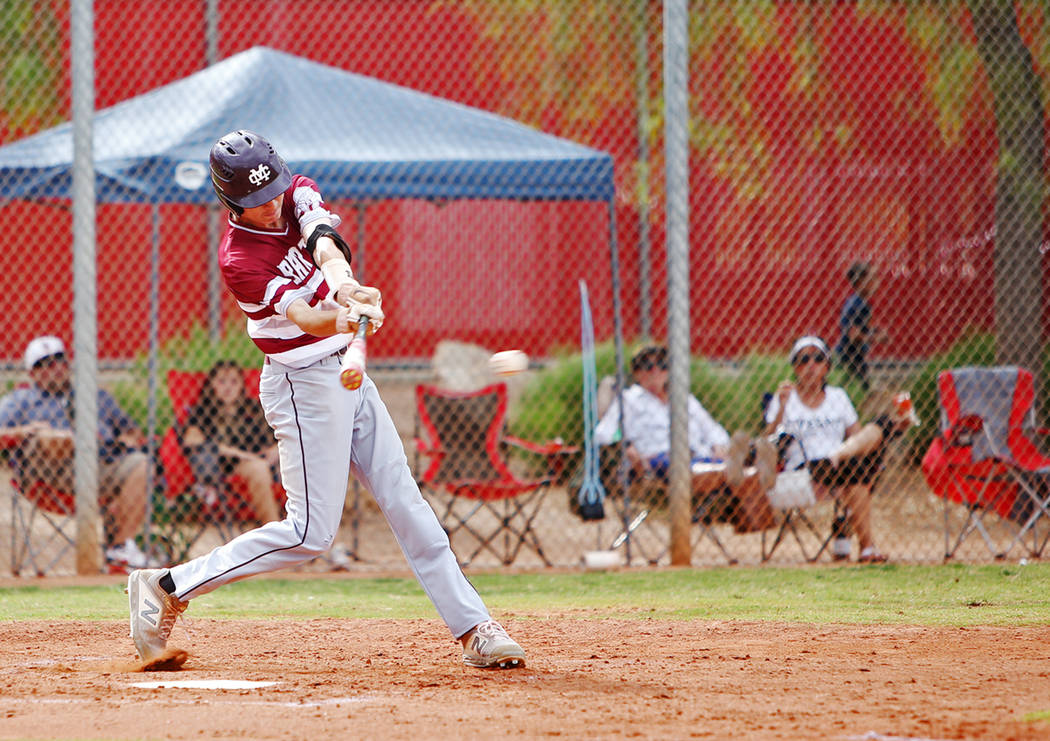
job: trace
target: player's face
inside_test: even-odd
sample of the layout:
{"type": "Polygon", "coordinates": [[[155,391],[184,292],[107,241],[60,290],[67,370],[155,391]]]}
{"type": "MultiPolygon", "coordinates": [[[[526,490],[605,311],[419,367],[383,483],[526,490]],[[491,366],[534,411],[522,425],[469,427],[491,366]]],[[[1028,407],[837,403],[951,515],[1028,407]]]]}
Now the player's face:
{"type": "Polygon", "coordinates": [[[284,194],[282,193],[276,198],[257,207],[245,209],[242,215],[238,217],[238,221],[248,226],[272,229],[283,227],[281,214],[284,194]]]}

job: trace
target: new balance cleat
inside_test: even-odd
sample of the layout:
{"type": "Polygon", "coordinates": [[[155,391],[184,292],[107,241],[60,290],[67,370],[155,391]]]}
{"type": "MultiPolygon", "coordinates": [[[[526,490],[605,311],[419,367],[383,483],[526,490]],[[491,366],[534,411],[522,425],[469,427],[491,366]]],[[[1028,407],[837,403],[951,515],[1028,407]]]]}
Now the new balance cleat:
{"type": "Polygon", "coordinates": [[[523,649],[509,636],[504,628],[497,622],[490,620],[478,625],[471,633],[464,647],[463,658],[464,663],[470,666],[480,668],[519,668],[525,666],[525,655],[523,649]]]}
{"type": "Polygon", "coordinates": [[[165,569],[134,570],[129,574],[126,592],[129,596],[130,616],[130,634],[140,658],[146,662],[156,661],[165,653],[166,645],[176,618],[187,608],[188,602],[184,602],[169,594],[159,585],[159,581],[166,571],[165,569]]]}

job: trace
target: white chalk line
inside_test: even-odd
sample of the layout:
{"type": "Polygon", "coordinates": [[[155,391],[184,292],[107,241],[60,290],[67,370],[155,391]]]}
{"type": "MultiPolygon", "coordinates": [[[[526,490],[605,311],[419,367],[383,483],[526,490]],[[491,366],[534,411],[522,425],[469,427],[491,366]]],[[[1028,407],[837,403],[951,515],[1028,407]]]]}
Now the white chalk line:
{"type": "MultiPolygon", "coordinates": [[[[363,696],[330,698],[316,701],[284,701],[248,700],[215,696],[209,699],[208,705],[226,705],[312,709],[344,705],[359,705],[379,701],[378,697],[367,695],[363,696]]],[[[37,697],[11,698],[0,699],[0,708],[13,704],[46,704],[55,705],[96,704],[100,701],[95,698],[77,698],[37,697]]],[[[182,699],[163,695],[149,698],[147,700],[159,700],[169,704],[200,705],[200,699],[182,699]]]]}
{"type": "Polygon", "coordinates": [[[916,737],[906,736],[886,735],[873,731],[869,731],[861,736],[852,736],[846,737],[847,741],[950,741],[946,739],[935,739],[927,737],[916,737]]]}

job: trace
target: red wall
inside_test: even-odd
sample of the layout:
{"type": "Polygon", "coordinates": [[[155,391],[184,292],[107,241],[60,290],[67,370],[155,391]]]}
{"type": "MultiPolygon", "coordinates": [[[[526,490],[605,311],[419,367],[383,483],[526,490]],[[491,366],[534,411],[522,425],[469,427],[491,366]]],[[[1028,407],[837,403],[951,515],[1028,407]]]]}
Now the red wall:
{"type": "MultiPolygon", "coordinates": [[[[895,337],[882,355],[921,356],[944,346],[967,325],[992,326],[991,263],[995,138],[980,79],[959,140],[945,143],[928,100],[925,62],[907,40],[902,17],[859,13],[851,3],[829,5],[816,20],[824,63],[835,71],[829,105],[814,104],[798,87],[793,47],[803,4],[778,3],[776,42],[748,51],[747,102],[754,115],[748,132],[765,143],[767,160],[744,177],[759,193],[746,192],[710,151],[697,151],[691,165],[691,324],[695,351],[727,356],[757,348],[783,349],[800,331],[819,331],[834,340],[838,309],[847,292],[843,273],[858,256],[875,261],[883,272],[882,289],[874,301],[877,318],[895,337]],[[835,139],[841,126],[852,131],[848,146],[835,139]]],[[[537,354],[578,342],[577,278],[589,282],[599,339],[612,335],[605,204],[458,204],[386,203],[367,209],[365,262],[368,280],[381,287],[391,319],[372,345],[376,357],[427,357],[440,339],[451,336],[496,347],[518,346],[537,354]]],[[[500,111],[520,89],[507,77],[515,72],[488,59],[493,42],[451,5],[424,1],[335,3],[324,0],[222,0],[220,57],[262,44],[481,108],[500,111]]],[[[203,3],[198,0],[96,0],[97,107],[102,108],[193,73],[205,66],[203,3]]],[[[99,207],[100,353],[105,358],[127,358],[147,347],[150,222],[146,207],[99,207]]],[[[61,272],[48,292],[26,278],[27,264],[43,225],[54,244],[71,244],[69,211],[35,204],[9,204],[0,208],[8,243],[0,250],[0,288],[25,317],[0,338],[0,356],[17,358],[29,338],[44,331],[71,334],[71,278],[61,272]]],[[[211,259],[203,208],[161,207],[161,339],[177,336],[206,315],[206,261],[211,259]]],[[[626,328],[629,338],[638,331],[638,214],[631,202],[636,134],[633,103],[629,99],[604,109],[582,137],[556,108],[544,114],[543,128],[615,154],[618,188],[617,223],[622,262],[626,328]]],[[[724,54],[699,53],[691,69],[695,115],[724,118],[726,102],[737,96],[724,54]]],[[[665,332],[665,263],[663,221],[657,196],[652,229],[655,332],[665,332]]],[[[355,214],[350,204],[334,204],[347,222],[342,231],[354,242],[355,214]]],[[[54,14],[68,26],[65,3],[53,0],[54,14]]],[[[224,297],[227,316],[237,317],[235,305],[224,297]]],[[[662,162],[653,162],[658,190],[662,162]]]]}

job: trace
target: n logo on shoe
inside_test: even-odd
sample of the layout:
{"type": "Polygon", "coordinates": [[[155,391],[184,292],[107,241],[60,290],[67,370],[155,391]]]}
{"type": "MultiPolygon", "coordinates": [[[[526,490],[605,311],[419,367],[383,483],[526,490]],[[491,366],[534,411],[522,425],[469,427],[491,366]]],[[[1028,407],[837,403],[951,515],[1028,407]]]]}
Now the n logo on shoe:
{"type": "Polygon", "coordinates": [[[159,614],[160,607],[152,602],[146,597],[143,601],[144,601],[147,609],[140,610],[140,618],[150,623],[151,625],[156,626],[158,621],[154,617],[159,614]]]}
{"type": "Polygon", "coordinates": [[[483,653],[484,649],[488,642],[475,633],[471,640],[471,649],[479,653],[483,653]]]}

